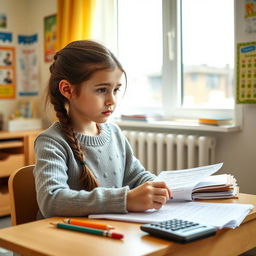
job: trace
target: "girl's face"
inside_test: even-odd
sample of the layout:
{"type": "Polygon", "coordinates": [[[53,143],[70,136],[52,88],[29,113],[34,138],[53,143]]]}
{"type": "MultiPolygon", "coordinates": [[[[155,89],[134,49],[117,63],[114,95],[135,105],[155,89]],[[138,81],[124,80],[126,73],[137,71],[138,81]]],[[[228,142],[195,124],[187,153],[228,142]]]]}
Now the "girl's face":
{"type": "Polygon", "coordinates": [[[113,69],[108,69],[95,72],[92,77],[88,80],[82,83],[81,86],[79,95],[76,94],[73,86],[71,84],[71,95],[69,99],[69,113],[71,117],[73,123],[75,127],[79,130],[84,129],[88,125],[95,123],[102,123],[106,122],[109,117],[115,109],[117,102],[117,95],[119,92],[121,85],[121,78],[123,73],[120,69],[117,68],[113,69]]]}

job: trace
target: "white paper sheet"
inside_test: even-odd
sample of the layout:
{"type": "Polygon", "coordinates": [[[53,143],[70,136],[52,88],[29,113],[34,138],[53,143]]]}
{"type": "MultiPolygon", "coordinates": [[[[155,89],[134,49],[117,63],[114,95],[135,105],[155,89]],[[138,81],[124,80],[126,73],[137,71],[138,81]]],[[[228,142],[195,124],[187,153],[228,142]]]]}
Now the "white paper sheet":
{"type": "Polygon", "coordinates": [[[193,189],[200,181],[216,172],[222,167],[223,163],[222,163],[211,165],[181,170],[162,171],[157,177],[156,180],[159,180],[167,182],[166,183],[171,189],[173,200],[186,200],[191,201],[192,199],[192,191],[193,189]]]}
{"type": "Polygon", "coordinates": [[[219,203],[188,202],[170,202],[165,205],[159,210],[151,210],[141,213],[115,214],[101,214],[89,215],[89,218],[100,219],[111,219],[123,221],[135,222],[144,223],[148,223],[167,220],[175,218],[183,219],[198,222],[203,224],[210,225],[214,226],[220,229],[224,227],[229,228],[235,228],[240,225],[243,220],[254,206],[250,204],[219,203]]]}

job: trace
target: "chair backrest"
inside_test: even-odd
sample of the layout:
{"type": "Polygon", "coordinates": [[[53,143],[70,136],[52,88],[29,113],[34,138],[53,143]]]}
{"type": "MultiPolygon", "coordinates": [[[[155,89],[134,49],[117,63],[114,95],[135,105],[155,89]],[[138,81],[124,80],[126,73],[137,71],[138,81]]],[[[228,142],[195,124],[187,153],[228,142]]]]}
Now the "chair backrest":
{"type": "Polygon", "coordinates": [[[36,220],[37,213],[39,208],[37,203],[36,196],[35,183],[33,173],[34,165],[28,165],[30,166],[25,166],[12,173],[9,178],[8,185],[10,197],[11,215],[11,219],[12,225],[16,225],[36,220]]]}

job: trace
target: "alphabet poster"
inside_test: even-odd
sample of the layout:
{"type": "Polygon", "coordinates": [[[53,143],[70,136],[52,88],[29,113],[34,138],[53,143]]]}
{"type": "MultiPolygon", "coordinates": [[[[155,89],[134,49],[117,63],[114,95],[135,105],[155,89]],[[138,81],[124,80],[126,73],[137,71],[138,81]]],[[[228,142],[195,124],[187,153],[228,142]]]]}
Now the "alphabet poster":
{"type": "Polygon", "coordinates": [[[239,43],[237,46],[237,96],[237,103],[251,104],[255,104],[256,102],[256,42],[251,42],[249,43],[239,43]]]}

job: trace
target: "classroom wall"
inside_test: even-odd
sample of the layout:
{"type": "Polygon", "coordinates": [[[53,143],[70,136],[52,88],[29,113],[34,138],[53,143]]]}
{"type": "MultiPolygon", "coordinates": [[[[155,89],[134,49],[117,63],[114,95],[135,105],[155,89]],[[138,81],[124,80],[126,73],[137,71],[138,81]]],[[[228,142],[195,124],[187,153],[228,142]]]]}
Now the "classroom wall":
{"type": "Polygon", "coordinates": [[[45,127],[49,126],[51,121],[54,119],[54,114],[51,108],[45,108],[45,95],[46,91],[45,89],[47,86],[50,74],[49,69],[51,63],[44,62],[44,32],[44,17],[58,13],[57,12],[57,0],[43,0],[45,1],[37,0],[25,0],[30,2],[33,12],[33,16],[31,20],[33,21],[33,31],[36,31],[39,35],[40,40],[39,41],[39,49],[42,49],[39,51],[40,67],[40,72],[41,92],[40,104],[39,104],[41,111],[41,115],[45,127]]]}
{"type": "MultiPolygon", "coordinates": [[[[216,136],[217,140],[216,157],[216,162],[224,162],[224,166],[221,171],[233,174],[237,179],[240,186],[240,191],[248,193],[256,194],[256,105],[246,104],[242,106],[243,118],[243,126],[242,131],[230,133],[207,133],[216,136]]],[[[14,36],[21,33],[31,34],[36,32],[39,36],[40,58],[40,73],[41,91],[42,93],[48,81],[49,73],[49,64],[44,62],[43,57],[43,17],[56,13],[56,1],[52,0],[0,0],[1,12],[6,12],[8,16],[9,27],[8,32],[13,32],[14,36]]],[[[236,0],[236,33],[238,42],[246,42],[255,41],[255,34],[248,35],[244,32],[243,21],[243,9],[244,1],[236,0]]],[[[6,109],[6,116],[13,111],[16,100],[0,100],[0,110],[6,109]]]]}
{"type": "Polygon", "coordinates": [[[5,122],[11,114],[15,112],[17,102],[20,98],[26,100],[28,99],[33,102],[38,108],[40,114],[45,112],[43,108],[42,96],[49,77],[49,63],[45,63],[44,60],[43,51],[44,47],[43,42],[43,18],[49,15],[55,14],[57,9],[57,5],[55,0],[43,0],[45,1],[37,0],[0,0],[0,13],[5,13],[7,16],[7,21],[8,25],[6,29],[0,28],[0,32],[11,32],[13,35],[13,42],[9,45],[17,46],[17,35],[31,35],[37,33],[39,38],[39,68],[40,82],[41,86],[40,89],[39,96],[27,97],[19,97],[18,95],[16,99],[10,99],[0,100],[0,110],[4,115],[5,122]]]}
{"type": "MultiPolygon", "coordinates": [[[[17,34],[20,33],[28,33],[28,27],[26,24],[26,19],[24,18],[24,14],[27,13],[27,9],[25,4],[21,1],[7,0],[0,0],[0,11],[1,13],[5,13],[7,15],[7,19],[8,25],[7,29],[0,29],[1,32],[9,32],[13,33],[13,39],[17,38],[17,34]],[[19,10],[19,12],[16,11],[19,10]]],[[[9,115],[15,111],[16,104],[16,100],[11,99],[7,99],[5,100],[0,100],[0,112],[4,114],[4,119],[6,120],[9,115]]],[[[15,41],[10,45],[15,46],[17,46],[16,45],[15,41]]]]}
{"type": "MultiPolygon", "coordinates": [[[[228,171],[233,173],[237,179],[240,186],[240,191],[243,192],[256,194],[256,104],[245,104],[242,106],[243,116],[243,126],[242,131],[228,134],[222,133],[217,135],[217,148],[216,157],[219,162],[224,162],[223,170],[228,171]]],[[[236,9],[235,13],[236,17],[236,37],[238,43],[247,42],[251,42],[256,41],[256,33],[248,34],[245,32],[244,19],[243,15],[244,13],[244,5],[245,1],[236,0],[236,9]]]]}

